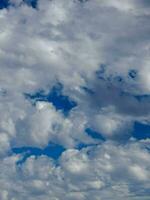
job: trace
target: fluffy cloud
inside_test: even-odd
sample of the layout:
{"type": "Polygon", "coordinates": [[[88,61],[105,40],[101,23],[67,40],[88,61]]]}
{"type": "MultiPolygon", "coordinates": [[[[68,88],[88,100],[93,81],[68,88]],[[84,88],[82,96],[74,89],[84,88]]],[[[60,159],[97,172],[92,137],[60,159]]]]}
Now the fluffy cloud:
{"type": "Polygon", "coordinates": [[[35,160],[35,157],[31,157],[21,166],[16,166],[17,157],[13,156],[3,159],[0,165],[1,171],[0,175],[1,179],[1,199],[41,199],[65,199],[69,200],[78,199],[89,199],[93,198],[94,200],[101,199],[106,199],[110,198],[115,199],[128,199],[126,198],[137,199],[140,195],[144,200],[148,197],[150,161],[150,157],[148,151],[142,148],[147,144],[143,143],[138,143],[132,142],[123,146],[116,146],[112,143],[106,143],[96,147],[89,147],[82,150],[69,149],[64,152],[59,160],[59,165],[49,158],[42,156],[35,160]]]}
{"type": "Polygon", "coordinates": [[[127,0],[123,2],[116,0],[101,1],[97,0],[38,0],[36,9],[29,5],[31,1],[11,0],[8,8],[0,10],[0,132],[0,156],[1,160],[0,167],[0,196],[2,200],[47,199],[57,200],[90,199],[98,200],[103,199],[144,199],[148,198],[149,176],[148,172],[150,167],[149,158],[149,141],[133,141],[132,134],[135,121],[144,124],[150,125],[149,101],[150,95],[150,80],[149,53],[150,45],[149,38],[150,28],[149,23],[150,3],[146,0],[127,0]],[[31,146],[46,147],[49,141],[62,145],[66,150],[57,162],[47,157],[42,156],[38,158],[30,157],[21,166],[15,163],[21,158],[10,152],[13,147],[31,146]],[[77,106],[70,111],[69,115],[65,116],[61,110],[57,110],[52,102],[36,101],[34,105],[24,94],[33,94],[42,90],[46,95],[57,83],[61,83],[63,87],[63,94],[68,96],[76,102],[77,106]],[[86,128],[91,128],[106,137],[106,142],[100,145],[100,141],[86,135],[86,128]],[[80,149],[76,148],[81,144],[93,146],[80,149]]]}

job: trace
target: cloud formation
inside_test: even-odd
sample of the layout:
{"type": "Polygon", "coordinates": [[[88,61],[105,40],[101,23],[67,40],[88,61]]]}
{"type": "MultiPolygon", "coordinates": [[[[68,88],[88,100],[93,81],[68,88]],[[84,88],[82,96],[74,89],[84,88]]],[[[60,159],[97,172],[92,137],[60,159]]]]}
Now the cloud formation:
{"type": "Polygon", "coordinates": [[[33,1],[10,0],[8,7],[0,10],[0,133],[0,199],[5,200],[43,199],[48,200],[82,200],[121,199],[144,200],[148,199],[150,182],[149,172],[150,168],[149,137],[142,140],[138,140],[132,136],[135,123],[150,126],[150,69],[149,64],[150,42],[149,38],[150,30],[149,22],[150,14],[150,3],[146,0],[127,0],[123,2],[116,0],[101,1],[97,0],[39,0],[33,5],[33,1]],[[17,161],[21,159],[23,155],[17,155],[10,150],[14,148],[29,146],[40,148],[45,148],[49,142],[61,145],[66,149],[57,161],[46,156],[32,156],[23,163],[17,166],[17,161]],[[66,97],[75,103],[65,116],[63,109],[58,109],[53,101],[49,102],[49,94],[58,84],[62,84],[61,99],[66,97]],[[106,141],[98,140],[85,132],[88,128],[100,134],[106,141]],[[33,103],[25,94],[31,97],[38,93],[41,95],[41,99],[35,98],[33,103]],[[79,148],[80,144],[84,148],[79,148]]]}
{"type": "Polygon", "coordinates": [[[48,157],[42,156],[36,159],[33,157],[28,158],[22,166],[16,166],[17,156],[7,157],[1,161],[0,167],[3,172],[0,176],[1,184],[0,194],[2,199],[43,199],[48,200],[49,198],[54,199],[66,199],[64,200],[83,199],[90,200],[91,198],[95,200],[100,199],[141,199],[139,198],[148,199],[149,193],[149,183],[150,157],[148,151],[144,149],[148,144],[149,141],[140,143],[133,142],[124,146],[118,146],[110,142],[104,144],[96,147],[89,147],[82,150],[69,149],[64,152],[58,162],[60,165],[56,165],[54,161],[48,157]]]}

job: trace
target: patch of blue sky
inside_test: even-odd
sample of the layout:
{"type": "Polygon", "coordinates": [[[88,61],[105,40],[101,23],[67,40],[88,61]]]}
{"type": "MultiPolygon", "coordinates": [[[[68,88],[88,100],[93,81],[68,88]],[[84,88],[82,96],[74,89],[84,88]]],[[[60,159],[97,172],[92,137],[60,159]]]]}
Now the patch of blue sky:
{"type": "Polygon", "coordinates": [[[38,0],[23,0],[23,2],[25,2],[28,6],[32,6],[33,8],[37,8],[38,0]]]}
{"type": "Polygon", "coordinates": [[[133,69],[129,71],[128,74],[130,78],[135,79],[137,76],[137,71],[133,69]]]}
{"type": "Polygon", "coordinates": [[[100,144],[98,141],[97,143],[91,144],[79,143],[76,148],[77,150],[81,150],[85,148],[92,147],[96,146],[100,144]]]}
{"type": "Polygon", "coordinates": [[[87,134],[88,135],[94,139],[97,139],[102,141],[106,141],[106,139],[102,136],[103,135],[90,128],[87,128],[85,131],[87,134]]]}
{"type": "Polygon", "coordinates": [[[150,125],[146,124],[138,123],[140,122],[135,122],[134,124],[134,128],[132,133],[132,137],[137,138],[135,139],[140,140],[150,138],[150,125]]]}
{"type": "Polygon", "coordinates": [[[143,100],[148,100],[149,99],[150,101],[150,95],[149,94],[145,94],[143,95],[135,95],[134,97],[140,102],[145,101],[143,100]]]}
{"type": "MultiPolygon", "coordinates": [[[[0,9],[9,8],[7,7],[12,6],[15,5],[11,2],[10,1],[10,0],[0,0],[0,9]]],[[[29,6],[34,7],[32,8],[37,8],[38,0],[23,0],[22,2],[28,5],[29,6]]],[[[21,2],[20,6],[22,4],[21,2]]]]}
{"type": "Polygon", "coordinates": [[[57,160],[65,150],[66,149],[62,146],[58,144],[50,143],[49,144],[49,145],[43,149],[42,148],[34,147],[24,147],[12,148],[12,151],[13,153],[22,155],[22,158],[16,162],[18,163],[16,164],[21,164],[25,162],[30,156],[33,156],[38,157],[44,155],[51,158],[55,160],[57,160]]]}
{"type": "MultiPolygon", "coordinates": [[[[42,149],[42,148],[28,146],[20,147],[16,147],[12,148],[12,152],[13,154],[17,154],[21,155],[21,159],[17,161],[17,165],[23,164],[29,157],[34,156],[37,158],[43,155],[53,159],[53,160],[57,162],[57,161],[61,155],[66,149],[62,146],[58,144],[50,143],[48,143],[50,144],[46,147],[42,149]]],[[[92,144],[79,143],[75,148],[75,149],[80,150],[84,148],[95,146],[99,144],[100,143],[92,144]]]]}
{"type": "Polygon", "coordinates": [[[9,0],[0,0],[0,9],[3,9],[8,7],[9,5],[9,0]]]}
{"type": "Polygon", "coordinates": [[[84,92],[89,93],[87,94],[92,95],[96,93],[91,89],[85,86],[81,87],[82,90],[84,90],[84,92]]]}
{"type": "Polygon", "coordinates": [[[48,94],[45,94],[42,90],[37,92],[33,94],[25,94],[25,97],[29,99],[33,102],[33,104],[38,101],[43,101],[50,102],[55,106],[56,110],[62,110],[62,111],[66,117],[68,115],[71,109],[77,106],[77,103],[67,96],[66,96],[62,93],[63,91],[63,86],[61,84],[57,84],[52,88],[48,94]]]}
{"type": "Polygon", "coordinates": [[[87,0],[78,0],[82,3],[89,1],[87,0]]]}

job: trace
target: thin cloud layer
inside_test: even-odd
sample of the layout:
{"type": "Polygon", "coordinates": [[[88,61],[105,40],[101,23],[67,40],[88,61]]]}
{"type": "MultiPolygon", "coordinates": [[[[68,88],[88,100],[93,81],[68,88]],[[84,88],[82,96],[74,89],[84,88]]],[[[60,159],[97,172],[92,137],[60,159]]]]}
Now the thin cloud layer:
{"type": "MultiPolygon", "coordinates": [[[[0,186],[0,199],[5,200],[43,199],[48,200],[82,200],[129,199],[136,200],[141,199],[146,200],[149,196],[150,179],[149,174],[150,167],[149,142],[150,134],[146,134],[146,138],[138,137],[134,133],[136,123],[149,127],[150,123],[150,69],[149,64],[150,42],[149,38],[150,30],[149,22],[150,16],[150,3],[146,0],[128,0],[124,2],[117,0],[100,1],[94,0],[81,1],[77,0],[43,0],[33,1],[11,0],[7,6],[3,5],[0,11],[0,131],[0,186]],[[59,159],[48,158],[48,154],[31,156],[18,165],[18,160],[22,159],[23,155],[16,155],[11,149],[25,147],[46,148],[50,142],[60,145],[64,148],[64,152],[60,155],[59,159]],[[52,98],[53,90],[59,83],[62,87],[61,93],[52,98]],[[89,129],[99,135],[103,140],[86,133],[89,129]],[[60,110],[56,107],[61,105],[60,110]],[[35,94],[41,97],[37,98],[35,94]],[[68,106],[71,101],[72,105],[68,106]]],[[[142,128],[138,134],[145,134],[142,128]]]]}

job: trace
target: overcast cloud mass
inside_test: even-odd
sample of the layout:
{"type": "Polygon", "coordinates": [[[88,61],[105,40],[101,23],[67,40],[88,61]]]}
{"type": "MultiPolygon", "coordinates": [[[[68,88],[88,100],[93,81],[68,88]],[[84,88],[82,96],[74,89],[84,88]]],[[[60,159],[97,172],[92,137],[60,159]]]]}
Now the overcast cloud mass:
{"type": "Polygon", "coordinates": [[[150,200],[150,0],[37,0],[11,0],[6,4],[0,7],[0,143],[0,200],[7,200],[141,200],[150,200]]]}

